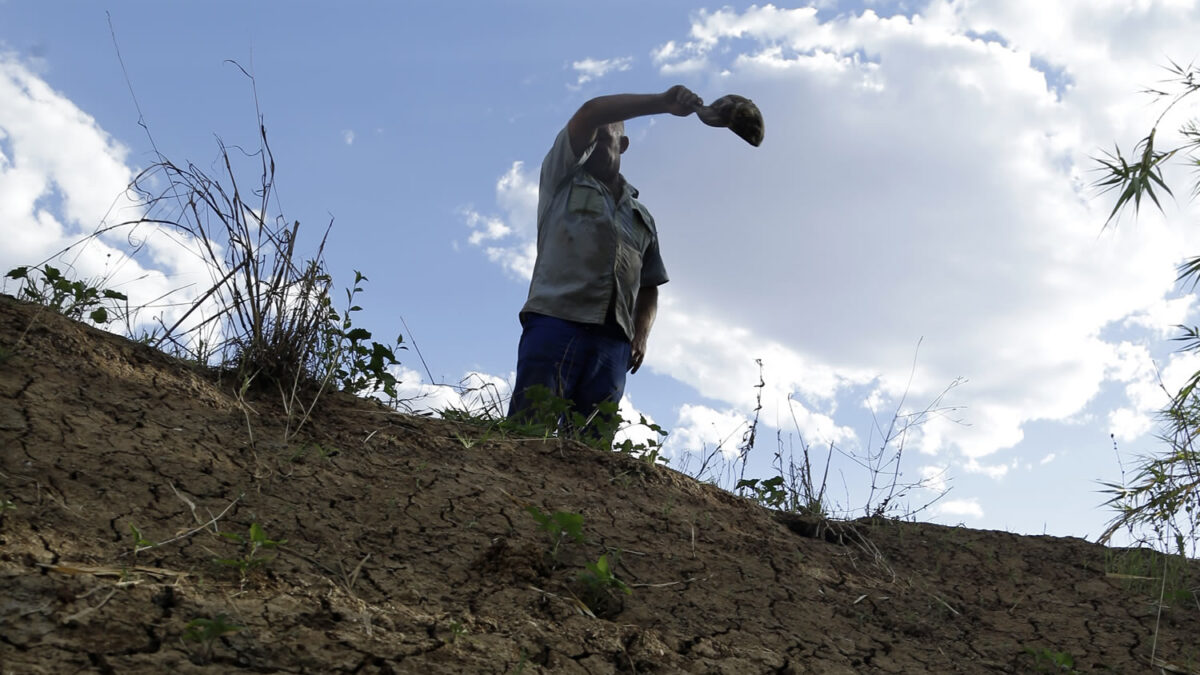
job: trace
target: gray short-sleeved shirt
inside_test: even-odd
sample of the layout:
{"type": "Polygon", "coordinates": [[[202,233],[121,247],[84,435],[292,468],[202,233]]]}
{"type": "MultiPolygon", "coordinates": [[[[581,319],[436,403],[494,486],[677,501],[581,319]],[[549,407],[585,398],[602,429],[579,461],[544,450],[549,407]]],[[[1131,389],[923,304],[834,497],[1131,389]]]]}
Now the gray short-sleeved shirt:
{"type": "Polygon", "coordinates": [[[620,197],[614,198],[609,189],[582,167],[592,148],[577,157],[571,147],[568,132],[564,127],[543,161],[539,186],[537,252],[528,298],[521,312],[533,312],[584,323],[604,324],[611,303],[616,321],[627,337],[632,340],[635,299],[641,286],[656,286],[668,282],[668,277],[660,255],[658,238],[653,218],[637,199],[638,191],[626,182],[620,197]]]}

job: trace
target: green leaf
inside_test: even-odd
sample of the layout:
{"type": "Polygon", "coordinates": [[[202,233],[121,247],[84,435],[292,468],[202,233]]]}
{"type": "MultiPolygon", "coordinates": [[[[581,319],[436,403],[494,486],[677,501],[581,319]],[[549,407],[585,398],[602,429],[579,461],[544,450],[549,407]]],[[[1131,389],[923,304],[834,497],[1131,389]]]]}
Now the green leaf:
{"type": "Polygon", "coordinates": [[[559,529],[579,543],[583,543],[585,540],[582,530],[584,520],[581,514],[569,512],[558,511],[553,514],[553,518],[559,529]]]}
{"type": "Polygon", "coordinates": [[[98,324],[103,324],[108,322],[108,312],[103,306],[92,311],[89,315],[92,321],[98,324]]]}

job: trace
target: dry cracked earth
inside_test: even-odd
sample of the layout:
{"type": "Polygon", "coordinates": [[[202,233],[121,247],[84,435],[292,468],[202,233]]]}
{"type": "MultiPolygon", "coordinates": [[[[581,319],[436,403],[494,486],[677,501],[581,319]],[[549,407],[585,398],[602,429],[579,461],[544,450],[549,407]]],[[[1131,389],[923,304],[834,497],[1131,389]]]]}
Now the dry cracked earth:
{"type": "Polygon", "coordinates": [[[373,402],[339,395],[324,397],[298,434],[275,395],[239,400],[230,383],[146,347],[0,296],[0,467],[0,670],[4,673],[278,672],[295,673],[869,673],[1200,672],[1200,609],[1195,600],[1197,565],[1179,571],[1165,600],[1113,572],[1128,554],[1077,539],[1031,536],[887,520],[825,523],[781,515],[666,468],[552,439],[505,439],[462,424],[397,414],[373,402]],[[584,541],[553,542],[526,509],[582,514],[584,541]],[[590,593],[579,574],[602,554],[618,554],[615,573],[633,592],[590,593]]]}

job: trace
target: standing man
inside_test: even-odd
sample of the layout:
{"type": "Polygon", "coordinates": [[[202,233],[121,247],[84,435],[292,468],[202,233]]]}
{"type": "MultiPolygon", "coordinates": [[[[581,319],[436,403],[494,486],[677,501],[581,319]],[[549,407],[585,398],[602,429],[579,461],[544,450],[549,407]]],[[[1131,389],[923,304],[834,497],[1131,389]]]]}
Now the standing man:
{"type": "Polygon", "coordinates": [[[593,98],[582,105],[560,133],[542,163],[539,188],[537,254],[527,301],[520,314],[523,331],[519,346],[515,385],[508,416],[528,414],[531,404],[527,389],[540,384],[556,396],[572,401],[572,409],[588,418],[602,401],[620,402],[627,372],[636,373],[642,363],[657,309],[658,286],[668,281],[653,217],[637,199],[638,192],[620,173],[621,154],[630,146],[623,122],[636,117],[668,113],[685,118],[704,104],[700,97],[679,84],[660,94],[622,94],[593,98]]]}

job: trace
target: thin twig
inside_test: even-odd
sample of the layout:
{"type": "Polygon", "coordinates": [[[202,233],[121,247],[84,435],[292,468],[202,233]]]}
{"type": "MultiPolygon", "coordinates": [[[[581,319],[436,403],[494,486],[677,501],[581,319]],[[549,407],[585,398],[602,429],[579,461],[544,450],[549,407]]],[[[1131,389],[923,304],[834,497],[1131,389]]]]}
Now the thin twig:
{"type": "MultiPolygon", "coordinates": [[[[241,498],[242,495],[239,495],[215,517],[195,528],[183,534],[164,541],[145,546],[135,547],[133,553],[137,553],[143,551],[152,549],[187,538],[211,525],[215,525],[219,519],[223,517],[241,498]]],[[[129,552],[124,552],[121,557],[129,555],[129,552]]]]}

